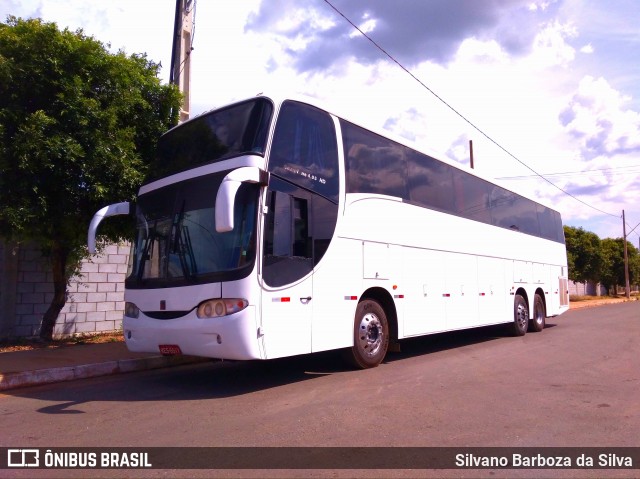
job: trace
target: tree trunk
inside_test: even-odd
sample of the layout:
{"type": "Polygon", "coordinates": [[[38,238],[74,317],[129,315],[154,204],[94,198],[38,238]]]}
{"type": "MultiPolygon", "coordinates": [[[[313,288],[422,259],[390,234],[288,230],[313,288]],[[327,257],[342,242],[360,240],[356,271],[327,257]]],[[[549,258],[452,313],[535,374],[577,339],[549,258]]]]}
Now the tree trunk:
{"type": "Polygon", "coordinates": [[[53,338],[53,333],[59,314],[66,302],[66,294],[68,278],[66,276],[66,271],[67,261],[69,254],[69,249],[55,241],[52,247],[50,258],[53,276],[54,294],[51,304],[43,316],[40,333],[40,338],[49,341],[53,338]]]}

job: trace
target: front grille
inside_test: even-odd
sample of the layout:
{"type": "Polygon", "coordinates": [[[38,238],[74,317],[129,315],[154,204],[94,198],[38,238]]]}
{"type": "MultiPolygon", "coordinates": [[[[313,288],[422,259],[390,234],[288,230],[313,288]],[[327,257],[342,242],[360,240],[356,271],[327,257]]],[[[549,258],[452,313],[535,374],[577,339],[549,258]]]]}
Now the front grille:
{"type": "Polygon", "coordinates": [[[142,311],[145,315],[154,319],[163,320],[167,320],[179,318],[187,315],[191,311],[189,310],[185,311],[142,311]]]}

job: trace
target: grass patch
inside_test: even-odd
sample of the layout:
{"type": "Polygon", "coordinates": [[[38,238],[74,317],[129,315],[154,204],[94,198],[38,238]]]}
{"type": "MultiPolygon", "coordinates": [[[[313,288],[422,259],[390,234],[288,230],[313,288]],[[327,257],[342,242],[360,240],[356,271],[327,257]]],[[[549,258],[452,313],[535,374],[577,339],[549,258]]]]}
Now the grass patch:
{"type": "Polygon", "coordinates": [[[613,296],[601,296],[579,295],[571,295],[570,297],[570,301],[573,302],[581,302],[598,300],[609,299],[615,299],[615,297],[613,296]]]}

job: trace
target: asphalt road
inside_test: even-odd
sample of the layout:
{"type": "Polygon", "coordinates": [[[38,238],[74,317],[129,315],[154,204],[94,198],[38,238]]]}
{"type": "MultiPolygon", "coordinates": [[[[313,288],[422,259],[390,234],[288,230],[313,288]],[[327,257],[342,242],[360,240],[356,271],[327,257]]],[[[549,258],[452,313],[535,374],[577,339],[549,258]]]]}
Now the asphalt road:
{"type": "MultiPolygon", "coordinates": [[[[572,311],[547,321],[546,330],[517,338],[508,336],[503,328],[491,327],[403,341],[401,353],[391,353],[384,364],[370,371],[347,370],[336,352],[264,362],[215,362],[15,390],[0,396],[0,446],[8,447],[121,446],[125,447],[168,446],[504,446],[530,447],[569,446],[589,447],[640,446],[640,301],[572,311]]],[[[638,477],[640,469],[603,471],[545,471],[544,477],[638,477]]],[[[435,471],[434,476],[538,477],[530,471],[503,472],[435,471]]],[[[330,476],[355,477],[358,471],[338,471],[330,476]]],[[[212,472],[182,471],[185,476],[210,476],[212,472]]],[[[46,477],[67,477],[62,471],[47,471],[46,477]]],[[[225,471],[220,475],[243,477],[239,471],[225,471]]],[[[19,471],[9,471],[13,477],[32,477],[19,471]]],[[[404,472],[421,478],[426,472],[404,472]]],[[[387,470],[381,476],[398,474],[387,470]]],[[[277,477],[285,474],[266,471],[277,477]]],[[[144,477],[155,477],[150,470],[144,477]]],[[[360,477],[371,477],[365,470],[360,477]]]]}

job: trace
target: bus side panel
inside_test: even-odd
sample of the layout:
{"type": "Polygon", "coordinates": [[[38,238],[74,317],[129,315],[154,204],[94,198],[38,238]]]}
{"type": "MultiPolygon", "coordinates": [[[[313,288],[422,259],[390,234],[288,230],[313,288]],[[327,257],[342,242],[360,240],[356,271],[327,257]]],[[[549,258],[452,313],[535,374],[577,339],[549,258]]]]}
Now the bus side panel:
{"type": "Polygon", "coordinates": [[[424,249],[406,247],[404,251],[403,261],[404,265],[403,290],[405,294],[405,306],[403,323],[400,327],[400,334],[404,337],[433,333],[445,330],[446,326],[446,314],[443,294],[445,287],[445,277],[446,263],[443,253],[424,249]]]}
{"type": "Polygon", "coordinates": [[[507,284],[506,273],[506,265],[511,263],[511,261],[498,258],[484,257],[478,257],[478,277],[479,325],[485,325],[509,322],[513,319],[511,304],[513,300],[509,293],[510,284],[507,284]]]}
{"type": "Polygon", "coordinates": [[[447,267],[443,270],[446,277],[446,288],[444,294],[447,321],[446,330],[454,330],[472,327],[479,325],[478,310],[478,282],[477,257],[469,254],[445,253],[447,267]]]}
{"type": "Polygon", "coordinates": [[[363,289],[362,258],[362,241],[342,238],[336,236],[314,273],[313,280],[313,296],[312,351],[315,352],[353,346],[353,340],[355,311],[363,289]]]}

